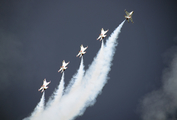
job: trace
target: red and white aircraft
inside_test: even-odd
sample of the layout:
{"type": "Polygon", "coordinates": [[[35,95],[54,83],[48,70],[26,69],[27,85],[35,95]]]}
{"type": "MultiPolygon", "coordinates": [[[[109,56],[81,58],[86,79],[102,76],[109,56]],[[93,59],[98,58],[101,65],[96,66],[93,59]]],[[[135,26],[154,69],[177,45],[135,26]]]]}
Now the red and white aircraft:
{"type": "Polygon", "coordinates": [[[76,56],[77,58],[80,54],[80,58],[79,56],[80,59],[86,52],[85,50],[89,47],[88,46],[84,48],[82,44],[80,47],[80,50],[77,56],[76,56]]]}
{"type": "Polygon", "coordinates": [[[46,82],[46,79],[43,80],[43,85],[41,87],[38,91],[43,90],[40,92],[42,92],[48,88],[48,86],[47,86],[51,81],[50,82],[46,82]]]}
{"type": "Polygon", "coordinates": [[[125,11],[126,15],[124,15],[127,21],[129,22],[129,18],[133,24],[134,23],[132,19],[132,14],[133,16],[134,11],[131,11],[130,13],[125,10],[127,9],[123,10],[125,11]]]}
{"type": "Polygon", "coordinates": [[[104,31],[103,27],[101,30],[101,33],[97,39],[97,40],[100,39],[100,41],[108,35],[104,35],[108,32],[108,30],[104,31]]]}
{"type": "Polygon", "coordinates": [[[59,73],[61,70],[61,73],[65,71],[66,68],[67,70],[67,67],[66,67],[69,63],[70,62],[66,63],[65,64],[65,60],[63,60],[62,65],[58,71],[59,73]]]}

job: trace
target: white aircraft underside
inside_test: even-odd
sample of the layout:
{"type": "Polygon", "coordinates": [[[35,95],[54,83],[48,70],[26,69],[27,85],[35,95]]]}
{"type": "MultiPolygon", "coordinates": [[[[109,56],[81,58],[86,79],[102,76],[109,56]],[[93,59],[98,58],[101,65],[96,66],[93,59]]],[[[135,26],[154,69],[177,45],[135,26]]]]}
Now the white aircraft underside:
{"type": "Polygon", "coordinates": [[[78,57],[80,58],[87,52],[85,51],[88,47],[88,46],[84,48],[82,44],[80,47],[80,50],[77,56],[76,57],[80,56],[78,57]]]}
{"type": "Polygon", "coordinates": [[[44,79],[43,82],[43,84],[40,89],[37,90],[40,91],[41,89],[41,93],[42,92],[48,88],[48,86],[46,85],[50,84],[51,80],[50,82],[46,82],[46,79],[44,79]]]}
{"type": "Polygon", "coordinates": [[[132,17],[132,16],[134,12],[135,11],[131,11],[130,13],[125,10],[126,15],[124,15],[127,21],[129,22],[129,18],[131,22],[134,23],[132,17]]]}
{"type": "Polygon", "coordinates": [[[97,39],[98,41],[100,38],[100,41],[108,35],[104,35],[108,32],[108,30],[104,31],[103,27],[101,30],[101,33],[97,39]]]}
{"type": "Polygon", "coordinates": [[[61,70],[61,73],[65,71],[67,68],[66,66],[70,63],[68,62],[69,63],[65,63],[65,60],[63,60],[62,65],[58,71],[59,73],[61,70]]]}

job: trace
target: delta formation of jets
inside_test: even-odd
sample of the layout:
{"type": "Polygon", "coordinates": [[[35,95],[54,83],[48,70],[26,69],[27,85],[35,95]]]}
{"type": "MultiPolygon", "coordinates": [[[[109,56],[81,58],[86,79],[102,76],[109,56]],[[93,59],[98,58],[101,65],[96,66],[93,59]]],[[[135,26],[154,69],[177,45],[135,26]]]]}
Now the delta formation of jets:
{"type": "MultiPolygon", "coordinates": [[[[131,11],[130,13],[125,10],[127,9],[123,10],[125,11],[126,15],[124,15],[127,21],[129,22],[129,18],[131,22],[134,23],[132,17],[132,16],[134,12],[135,11],[131,11]]],[[[81,44],[80,49],[79,53],[75,56],[78,57],[78,55],[80,59],[81,57],[87,52],[85,51],[88,47],[89,46],[85,47],[82,45],[81,44]]],[[[101,30],[101,33],[97,39],[98,41],[100,38],[100,41],[104,39],[107,35],[105,35],[109,30],[104,31],[103,27],[101,30]]],[[[65,60],[63,60],[62,65],[58,71],[59,73],[61,70],[61,73],[65,71],[68,67],[66,67],[70,62],[65,63],[65,60]]],[[[48,88],[48,86],[46,85],[50,84],[51,80],[50,82],[46,82],[46,79],[43,80],[43,85],[41,87],[38,91],[42,90],[40,91],[42,92],[48,88]]]]}

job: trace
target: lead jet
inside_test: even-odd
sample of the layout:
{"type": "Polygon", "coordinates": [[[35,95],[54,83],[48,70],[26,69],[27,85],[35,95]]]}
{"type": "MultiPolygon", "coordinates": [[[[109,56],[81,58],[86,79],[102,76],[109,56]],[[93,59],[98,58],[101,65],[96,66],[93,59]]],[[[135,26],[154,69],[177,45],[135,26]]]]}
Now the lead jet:
{"type": "Polygon", "coordinates": [[[69,63],[65,63],[65,60],[63,60],[62,65],[58,71],[59,73],[61,70],[61,73],[65,71],[67,68],[66,66],[70,63],[68,62],[69,63]]]}
{"type": "Polygon", "coordinates": [[[97,39],[98,41],[100,38],[100,41],[108,35],[104,35],[108,32],[108,30],[104,31],[103,27],[101,30],[101,33],[97,39]]]}
{"type": "Polygon", "coordinates": [[[79,51],[78,55],[76,55],[77,58],[80,54],[80,58],[79,56],[80,59],[86,52],[85,50],[89,47],[88,46],[84,48],[82,44],[80,47],[80,51],[79,51]]]}
{"type": "Polygon", "coordinates": [[[41,87],[38,91],[42,90],[40,91],[42,92],[48,88],[48,86],[46,85],[50,84],[51,80],[50,82],[46,82],[46,79],[43,80],[43,85],[41,87]]]}
{"type": "Polygon", "coordinates": [[[134,23],[132,19],[132,14],[133,16],[134,11],[131,11],[130,13],[125,10],[127,9],[123,10],[125,11],[126,15],[124,15],[127,21],[129,22],[129,18],[131,22],[134,23]]]}

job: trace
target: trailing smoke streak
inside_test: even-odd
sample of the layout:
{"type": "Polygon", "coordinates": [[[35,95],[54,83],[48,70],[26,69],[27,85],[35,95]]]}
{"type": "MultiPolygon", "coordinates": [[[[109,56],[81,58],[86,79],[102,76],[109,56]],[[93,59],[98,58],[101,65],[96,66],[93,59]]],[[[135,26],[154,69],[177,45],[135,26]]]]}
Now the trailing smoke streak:
{"type": "Polygon", "coordinates": [[[36,118],[37,117],[43,112],[44,108],[45,97],[43,96],[45,96],[45,92],[43,92],[40,102],[39,102],[31,115],[31,116],[24,119],[22,120],[35,120],[36,118]]]}
{"type": "MultiPolygon", "coordinates": [[[[125,19],[111,35],[111,37],[109,37],[107,41],[106,45],[105,47],[102,40],[102,46],[97,56],[87,71],[83,79],[85,87],[83,90],[81,97],[80,97],[77,105],[75,102],[75,106],[79,109],[77,114],[76,112],[76,108],[74,108],[75,116],[78,115],[82,115],[86,108],[87,107],[94,104],[96,100],[97,95],[100,93],[103,87],[107,81],[107,76],[111,66],[111,62],[113,58],[113,56],[115,52],[115,48],[117,44],[116,39],[117,41],[118,36],[123,25],[125,21],[125,19]],[[79,107],[80,105],[80,109],[79,107]]],[[[70,118],[73,119],[74,116],[70,118]]]]}
{"type": "Polygon", "coordinates": [[[76,90],[81,83],[85,72],[84,70],[83,57],[82,55],[81,60],[81,62],[80,67],[76,76],[75,75],[75,80],[73,85],[72,85],[70,89],[70,93],[67,94],[71,94],[71,92],[76,90]]]}
{"type": "MultiPolygon", "coordinates": [[[[54,99],[53,101],[51,97],[50,99],[50,102],[48,103],[46,108],[44,112],[43,111],[43,115],[36,117],[36,119],[42,119],[47,120],[52,118],[54,119],[58,119],[58,113],[59,115],[58,111],[59,107],[58,107],[62,102],[59,101],[54,104],[53,103],[54,99]]],[[[77,89],[77,85],[78,87],[80,83],[81,85],[81,81],[85,71],[84,72],[83,58],[82,56],[80,66],[77,73],[75,74],[71,80],[71,81],[68,86],[64,93],[66,97],[66,94],[72,94],[71,91],[75,91],[77,89]]],[[[58,96],[53,96],[53,98],[55,98],[58,96]]],[[[74,98],[76,97],[74,97],[70,99],[68,100],[70,100],[74,98]]],[[[64,79],[63,77],[62,79],[64,79]]],[[[59,88],[60,90],[60,87],[59,88]]]]}
{"type": "Polygon", "coordinates": [[[116,40],[125,21],[123,21],[107,41],[105,48],[103,42],[100,50],[97,55],[97,56],[89,67],[89,68],[86,72],[84,77],[83,78],[83,83],[79,87],[77,92],[73,92],[73,94],[70,94],[66,96],[62,96],[66,98],[61,101],[60,111],[57,113],[60,113],[59,118],[59,119],[66,120],[70,120],[75,118],[76,116],[81,115],[83,114],[86,108],[87,107],[94,104],[95,101],[97,96],[101,91],[106,82],[107,78],[107,75],[110,70],[111,64],[115,50],[116,44],[117,46],[116,40]],[[70,100],[72,99],[70,98],[76,98],[74,99],[70,100]]]}
{"type": "Polygon", "coordinates": [[[95,101],[94,101],[96,97],[100,92],[101,94],[101,91],[103,87],[106,83],[108,78],[108,74],[111,68],[111,62],[113,59],[114,53],[115,55],[116,46],[118,45],[117,40],[118,36],[121,31],[121,29],[125,21],[125,19],[114,31],[108,39],[104,47],[103,55],[105,56],[99,60],[97,60],[101,62],[100,65],[101,63],[100,67],[101,66],[99,74],[95,80],[96,81],[92,81],[88,79],[89,82],[94,82],[94,84],[92,84],[92,91],[95,91],[91,93],[89,97],[90,97],[90,98],[87,103],[89,107],[89,103],[90,105],[94,104],[95,101]]]}
{"type": "Polygon", "coordinates": [[[64,88],[64,71],[62,74],[61,80],[58,87],[57,88],[53,94],[50,98],[46,106],[51,106],[56,105],[56,102],[57,104],[60,100],[62,96],[64,88]]]}
{"type": "Polygon", "coordinates": [[[87,107],[94,104],[96,100],[97,95],[100,93],[103,87],[107,81],[107,76],[111,66],[111,61],[113,60],[113,56],[115,52],[115,48],[117,44],[116,40],[125,21],[125,19],[115,30],[108,39],[106,43],[106,46],[104,46],[103,41],[100,49],[97,55],[94,59],[93,61],[84,75],[84,70],[78,70],[77,76],[78,73],[78,78],[75,79],[71,87],[68,88],[69,92],[67,92],[61,97],[60,102],[59,102],[54,106],[49,106],[50,109],[48,109],[44,110],[42,114],[34,119],[42,119],[46,120],[51,119],[72,120],[73,119],[77,116],[83,114],[86,108],[87,107]],[[76,83],[80,83],[80,85],[78,84],[76,83]],[[80,73],[81,76],[79,76],[80,73]]]}
{"type": "Polygon", "coordinates": [[[69,94],[69,91],[72,91],[77,88],[78,85],[80,85],[85,72],[84,70],[83,57],[82,55],[81,60],[80,66],[77,72],[72,78],[70,82],[65,91],[65,94],[69,94]]]}
{"type": "Polygon", "coordinates": [[[98,61],[103,58],[103,51],[104,45],[102,41],[102,45],[101,48],[98,53],[96,57],[93,61],[89,67],[89,68],[86,72],[84,78],[83,76],[82,82],[80,86],[78,86],[77,90],[71,92],[69,92],[73,94],[67,94],[62,97],[61,103],[59,107],[60,108],[58,112],[59,113],[61,113],[58,115],[58,119],[65,120],[69,120],[74,119],[77,115],[81,115],[84,111],[86,107],[84,106],[86,105],[90,95],[96,91],[92,91],[92,89],[94,86],[94,81],[95,81],[98,79],[96,78],[99,74],[99,72],[102,64],[101,63],[100,65],[101,61],[98,61]],[[88,77],[89,81],[85,78],[88,77]]]}

